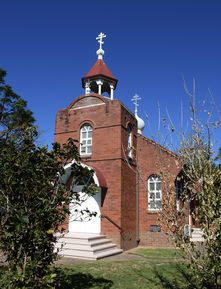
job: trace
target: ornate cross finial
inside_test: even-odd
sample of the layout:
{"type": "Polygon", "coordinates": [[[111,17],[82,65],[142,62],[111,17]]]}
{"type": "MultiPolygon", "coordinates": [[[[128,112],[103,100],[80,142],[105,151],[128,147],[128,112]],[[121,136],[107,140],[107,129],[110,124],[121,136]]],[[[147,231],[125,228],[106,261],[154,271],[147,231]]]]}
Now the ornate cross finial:
{"type": "Polygon", "coordinates": [[[135,94],[131,100],[133,102],[135,106],[135,115],[137,115],[137,111],[138,107],[139,106],[138,101],[141,100],[141,97],[136,94],[135,94]]]}
{"type": "Polygon", "coordinates": [[[100,42],[100,46],[99,49],[102,49],[102,44],[103,44],[105,43],[101,40],[107,36],[105,34],[101,32],[98,36],[97,38],[96,36],[96,41],[97,39],[99,44],[100,42]]]}

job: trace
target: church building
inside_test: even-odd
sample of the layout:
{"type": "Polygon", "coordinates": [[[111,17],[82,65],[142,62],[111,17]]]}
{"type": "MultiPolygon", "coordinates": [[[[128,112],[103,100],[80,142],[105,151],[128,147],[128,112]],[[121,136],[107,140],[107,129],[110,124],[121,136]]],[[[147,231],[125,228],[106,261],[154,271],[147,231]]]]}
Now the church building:
{"type": "MultiPolygon", "coordinates": [[[[106,238],[116,245],[115,249],[109,244],[111,252],[119,252],[133,248],[139,245],[153,247],[167,247],[169,244],[167,236],[162,230],[158,223],[158,213],[162,208],[164,189],[160,174],[162,162],[167,165],[169,174],[174,182],[179,172],[178,160],[175,154],[143,135],[144,122],[138,115],[137,111],[139,96],[135,95],[132,99],[135,105],[135,113],[131,112],[119,99],[115,99],[114,95],[118,81],[104,61],[103,38],[107,37],[102,33],[97,38],[100,46],[97,52],[97,59],[95,63],[82,79],[83,95],[76,97],[67,108],[59,110],[56,117],[55,142],[63,144],[70,138],[78,140],[80,156],[82,164],[94,170],[94,181],[100,189],[98,193],[84,202],[83,206],[97,212],[96,216],[86,220],[76,221],[70,217],[64,226],[66,230],[66,243],[77,236],[87,236],[87,242],[93,241],[89,246],[92,251],[90,259],[97,259],[104,256],[103,252],[105,241],[101,238],[106,238]]],[[[78,245],[76,249],[72,249],[78,257],[87,256],[78,252],[83,245],[78,245]]],[[[71,258],[70,247],[62,254],[71,258]]]]}

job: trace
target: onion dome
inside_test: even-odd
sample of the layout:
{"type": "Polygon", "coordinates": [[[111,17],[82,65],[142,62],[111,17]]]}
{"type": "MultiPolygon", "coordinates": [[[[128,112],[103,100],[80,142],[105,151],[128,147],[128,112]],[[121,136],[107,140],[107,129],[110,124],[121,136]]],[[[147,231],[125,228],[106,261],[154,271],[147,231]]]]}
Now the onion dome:
{"type": "Polygon", "coordinates": [[[144,121],[139,117],[137,113],[139,104],[138,105],[138,100],[141,100],[141,96],[140,98],[137,94],[135,94],[132,99],[131,99],[135,106],[135,118],[137,119],[138,127],[138,133],[141,134],[143,133],[143,128],[144,130],[145,125],[144,121]]]}
{"type": "Polygon", "coordinates": [[[136,114],[135,113],[136,120],[137,118],[138,128],[138,133],[141,134],[143,133],[143,128],[144,130],[145,125],[144,121],[136,114]]]}

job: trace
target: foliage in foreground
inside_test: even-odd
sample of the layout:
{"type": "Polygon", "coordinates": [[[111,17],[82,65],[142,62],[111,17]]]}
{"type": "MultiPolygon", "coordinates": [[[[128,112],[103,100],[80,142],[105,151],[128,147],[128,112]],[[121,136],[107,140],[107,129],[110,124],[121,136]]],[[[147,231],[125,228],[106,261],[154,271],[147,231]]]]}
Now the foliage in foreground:
{"type": "Polygon", "coordinates": [[[74,159],[77,161],[73,164],[72,173],[73,179],[80,176],[88,176],[93,173],[80,166],[78,152],[73,140],[69,140],[67,144],[62,147],[58,144],[54,144],[53,149],[49,151],[47,147],[40,147],[36,145],[36,139],[38,136],[38,131],[34,124],[34,119],[31,111],[27,109],[25,101],[19,96],[15,94],[10,86],[5,83],[4,78],[6,74],[4,70],[0,70],[0,248],[2,265],[1,268],[0,288],[10,289],[21,288],[54,288],[54,284],[56,280],[56,275],[50,266],[56,258],[56,253],[54,249],[56,238],[54,234],[65,220],[67,214],[69,214],[69,204],[74,198],[76,203],[80,203],[78,196],[72,190],[71,184],[63,184],[61,176],[64,172],[64,165],[74,159]]]}
{"type": "MultiPolygon", "coordinates": [[[[195,104],[195,91],[191,92],[186,89],[191,98],[192,126],[191,133],[187,136],[181,133],[181,145],[178,153],[180,168],[180,174],[176,179],[177,190],[174,192],[174,186],[167,186],[167,193],[164,202],[163,212],[160,215],[161,224],[165,227],[177,246],[183,250],[185,258],[189,265],[193,274],[191,280],[196,288],[221,288],[221,168],[214,163],[212,149],[211,129],[219,124],[221,120],[215,121],[211,119],[211,112],[207,110],[207,117],[205,121],[200,121],[197,115],[197,110],[195,104]],[[189,212],[196,226],[202,229],[204,242],[193,242],[188,234],[189,232],[184,233],[184,225],[189,223],[188,216],[189,212]]],[[[168,180],[168,175],[165,169],[162,167],[162,176],[168,180]]]]}

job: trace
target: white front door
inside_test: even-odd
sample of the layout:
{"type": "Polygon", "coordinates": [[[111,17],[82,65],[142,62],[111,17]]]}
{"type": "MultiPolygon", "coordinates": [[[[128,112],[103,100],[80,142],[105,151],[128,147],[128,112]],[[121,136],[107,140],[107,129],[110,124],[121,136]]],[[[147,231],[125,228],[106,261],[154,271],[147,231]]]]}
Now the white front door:
{"type": "Polygon", "coordinates": [[[70,205],[70,211],[71,213],[69,217],[69,232],[75,233],[79,232],[84,233],[100,233],[101,229],[100,209],[101,203],[101,192],[98,192],[96,195],[92,196],[87,196],[83,193],[79,193],[80,197],[81,202],[82,201],[81,205],[75,206],[77,205],[70,205]],[[96,212],[96,216],[89,217],[89,213],[86,212],[82,215],[80,212],[88,209],[92,214],[96,212]]]}

